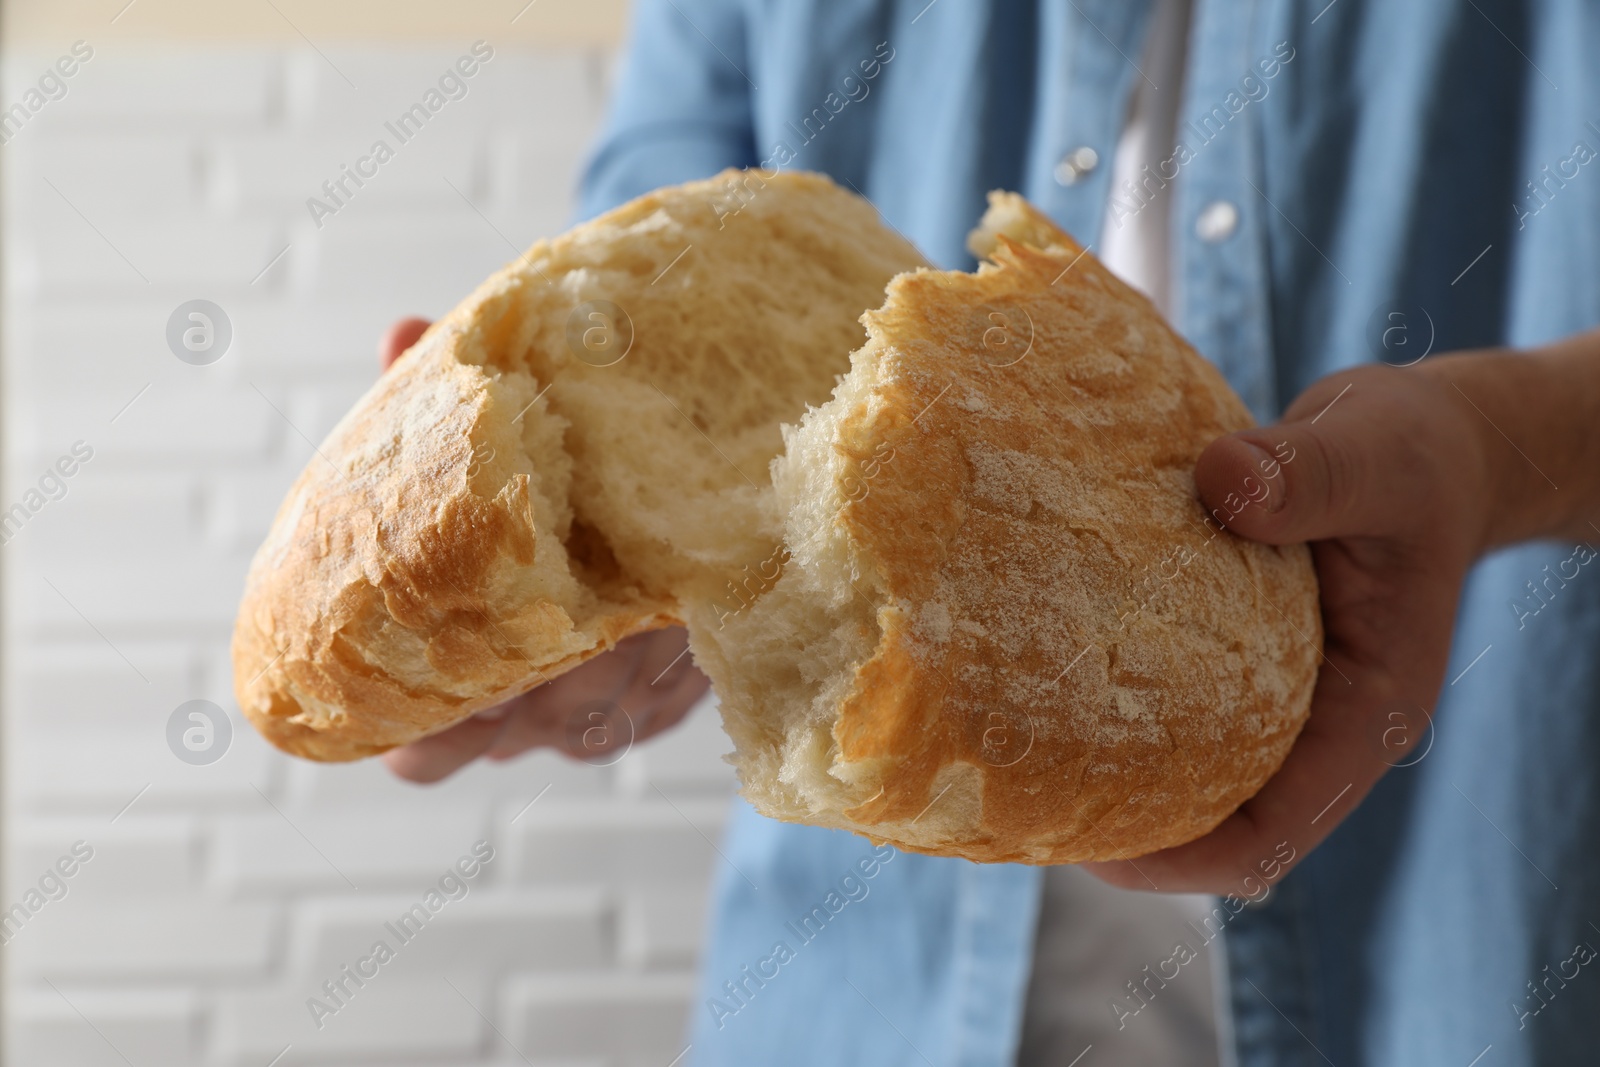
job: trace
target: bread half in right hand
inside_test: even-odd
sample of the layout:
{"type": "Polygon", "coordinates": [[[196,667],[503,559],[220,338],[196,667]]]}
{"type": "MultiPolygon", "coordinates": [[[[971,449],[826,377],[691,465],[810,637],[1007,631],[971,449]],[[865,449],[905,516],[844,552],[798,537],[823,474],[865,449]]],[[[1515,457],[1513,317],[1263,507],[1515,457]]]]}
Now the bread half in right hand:
{"type": "MultiPolygon", "coordinates": [[[[1201,452],[1214,438],[1252,425],[1250,414],[1219,373],[1170,328],[1151,304],[1018,195],[997,192],[969,244],[982,261],[976,273],[916,269],[890,281],[885,305],[863,316],[869,336],[830,402],[806,413],[773,464],[775,504],[784,521],[781,576],[739,610],[691,602],[685,608],[697,661],[713,679],[747,799],[769,816],[844,828],[912,850],[993,862],[1061,863],[1134,857],[1201,837],[1255,793],[1281,764],[1307,716],[1322,651],[1316,577],[1305,545],[1269,546],[1237,538],[1200,504],[1191,473],[1201,452]]],[[[1273,469],[1237,494],[1240,499],[1272,490],[1273,469]]]]}

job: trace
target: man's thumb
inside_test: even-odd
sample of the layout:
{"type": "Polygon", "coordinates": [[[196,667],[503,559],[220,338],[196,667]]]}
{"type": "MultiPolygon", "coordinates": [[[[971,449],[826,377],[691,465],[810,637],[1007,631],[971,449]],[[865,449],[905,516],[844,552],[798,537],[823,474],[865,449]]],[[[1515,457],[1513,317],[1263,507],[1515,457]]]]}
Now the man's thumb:
{"type": "Polygon", "coordinates": [[[1332,423],[1320,427],[1308,421],[1248,429],[1213,441],[1200,456],[1194,472],[1197,488],[1211,520],[1246,538],[1272,544],[1284,544],[1337,537],[1381,528],[1380,488],[1370,439],[1337,431],[1332,423]]]}
{"type": "Polygon", "coordinates": [[[430,320],[416,317],[407,317],[397,321],[386,331],[379,344],[379,355],[381,367],[386,370],[407,350],[416,343],[431,324],[430,320]]]}

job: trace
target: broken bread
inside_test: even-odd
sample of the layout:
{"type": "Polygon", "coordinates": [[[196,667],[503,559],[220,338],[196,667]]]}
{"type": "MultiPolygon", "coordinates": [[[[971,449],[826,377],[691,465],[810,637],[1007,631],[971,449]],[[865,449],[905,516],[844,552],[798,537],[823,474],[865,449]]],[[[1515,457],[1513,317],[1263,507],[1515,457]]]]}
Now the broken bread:
{"type": "Polygon", "coordinates": [[[697,661],[714,681],[746,798],[768,816],[850,829],[908,849],[980,860],[1056,863],[1133,857],[1204,835],[1254,793],[1279,766],[1307,716],[1322,646],[1316,582],[1306,546],[1273,547],[1237,539],[1199,504],[1191,471],[1209,441],[1252,424],[1248,412],[1218,372],[1169,328],[1150,304],[1017,195],[996,193],[970,247],[984,260],[976,274],[921,269],[894,278],[882,307],[863,316],[869,335],[832,400],[804,415],[772,467],[786,563],[772,588],[739,611],[690,604],[686,613],[697,661]]]}
{"type": "Polygon", "coordinates": [[[782,450],[780,425],[827,399],[861,339],[860,314],[880,303],[888,279],[925,261],[862,200],[816,176],[730,172],[716,179],[654,192],[528,251],[431,328],[336,426],[293,485],[250,569],[232,643],[237,695],[244,713],[275,745],[321,761],[356,759],[407,743],[526,690],[638,632],[682,621],[682,603],[768,551],[782,529],[770,506],[769,461],[782,450]]]}
{"type": "Polygon", "coordinates": [[[1229,386],[1136,294],[1019,197],[996,193],[971,245],[985,261],[975,274],[934,270],[862,200],[816,175],[733,171],[648,195],[530,250],[433,327],[338,425],[291,490],[251,568],[233,639],[236,691],[243,711],[275,745],[316,760],[356,759],[417,739],[527,690],[638,632],[681,622],[718,695],[745,797],[768,816],[848,829],[913,850],[991,861],[1064,862],[1134,856],[1202,835],[1252,794],[1280,764],[1306,716],[1321,645],[1315,581],[1305,546],[1271,547],[1235,539],[1197,501],[1190,471],[1206,443],[1251,421],[1229,386]]]}

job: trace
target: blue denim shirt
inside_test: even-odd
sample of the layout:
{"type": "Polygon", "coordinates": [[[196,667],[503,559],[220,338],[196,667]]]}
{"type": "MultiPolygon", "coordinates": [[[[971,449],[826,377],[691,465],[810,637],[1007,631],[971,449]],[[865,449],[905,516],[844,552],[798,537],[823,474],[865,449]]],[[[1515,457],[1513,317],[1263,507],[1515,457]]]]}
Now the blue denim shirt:
{"type": "MultiPolygon", "coordinates": [[[[1600,324],[1600,4],[1574,0],[1522,4],[1508,0],[1196,0],[1181,117],[1171,247],[1178,327],[1266,421],[1313,379],[1355,364],[1493,345],[1530,346],[1600,324]],[[1197,237],[1196,219],[1217,201],[1237,208],[1238,226],[1222,240],[1197,237]]],[[[1224,948],[1239,1065],[1489,1067],[1600,1062],[1600,569],[1567,544],[1534,543],[1499,552],[1475,567],[1461,602],[1449,673],[1425,756],[1391,771],[1356,812],[1264,901],[1228,917],[1222,936],[1190,943],[1201,954],[1224,948]]],[[[1061,185],[1056,163],[1082,145],[1110,160],[1134,82],[1149,0],[991,3],[941,0],[638,0],[610,119],[582,183],[588,213],[657,186],[758,162],[826,172],[872,199],[887,219],[941,265],[971,266],[963,242],[990,188],[1019,189],[1085,243],[1096,240],[1112,194],[1106,164],[1061,185]]],[[[1038,870],[882,852],[850,835],[769,822],[740,807],[727,834],[689,1059],[700,1065],[1003,1065],[1014,1057],[1041,882],[1038,870]]],[[[1110,1046],[1089,1051],[1083,1066],[1121,1062],[1110,1046]]]]}

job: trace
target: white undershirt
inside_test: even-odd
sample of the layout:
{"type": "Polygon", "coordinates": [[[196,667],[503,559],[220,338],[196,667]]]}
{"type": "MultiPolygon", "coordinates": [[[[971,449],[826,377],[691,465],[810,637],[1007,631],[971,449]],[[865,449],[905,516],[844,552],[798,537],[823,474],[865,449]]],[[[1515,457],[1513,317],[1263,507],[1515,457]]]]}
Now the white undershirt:
{"type": "Polygon", "coordinates": [[[1171,158],[1175,147],[1177,118],[1182,93],[1190,0],[1155,0],[1127,120],[1113,155],[1110,197],[1120,200],[1124,208],[1108,207],[1096,251],[1105,266],[1150,297],[1165,316],[1172,312],[1168,249],[1172,182],[1159,186],[1160,179],[1140,185],[1146,165],[1155,176],[1159,164],[1171,158]],[[1127,214],[1125,205],[1133,205],[1138,209],[1127,214]]]}

